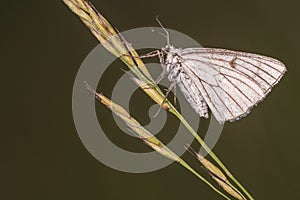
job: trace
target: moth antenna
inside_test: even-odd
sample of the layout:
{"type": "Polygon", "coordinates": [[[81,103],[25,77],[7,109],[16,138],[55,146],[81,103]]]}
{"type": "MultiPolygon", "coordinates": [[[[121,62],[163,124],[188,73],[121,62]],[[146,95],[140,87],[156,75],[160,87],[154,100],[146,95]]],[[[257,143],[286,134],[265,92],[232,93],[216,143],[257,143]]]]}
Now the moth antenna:
{"type": "Polygon", "coordinates": [[[166,33],[167,45],[170,46],[170,41],[169,32],[167,30],[162,24],[159,19],[159,17],[157,14],[156,19],[156,20],[161,27],[165,32],[166,33]]]}

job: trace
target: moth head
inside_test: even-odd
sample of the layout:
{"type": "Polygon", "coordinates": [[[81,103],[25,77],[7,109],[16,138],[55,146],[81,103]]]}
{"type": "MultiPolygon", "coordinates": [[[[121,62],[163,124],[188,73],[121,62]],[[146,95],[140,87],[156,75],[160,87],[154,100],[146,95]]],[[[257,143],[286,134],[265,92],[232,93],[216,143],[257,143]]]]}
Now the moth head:
{"type": "Polygon", "coordinates": [[[166,46],[161,49],[161,50],[164,54],[168,54],[174,51],[175,49],[175,47],[171,45],[166,45],[166,46]]]}

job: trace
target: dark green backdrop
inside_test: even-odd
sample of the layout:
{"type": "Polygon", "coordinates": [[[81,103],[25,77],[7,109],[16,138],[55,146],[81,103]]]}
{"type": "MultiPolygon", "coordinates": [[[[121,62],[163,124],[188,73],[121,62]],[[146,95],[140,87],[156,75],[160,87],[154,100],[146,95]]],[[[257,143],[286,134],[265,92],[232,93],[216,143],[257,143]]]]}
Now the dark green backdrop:
{"type": "MultiPolygon", "coordinates": [[[[3,125],[9,129],[2,131],[1,150],[1,180],[0,193],[3,199],[73,199],[142,199],[146,200],[177,199],[221,199],[218,195],[177,164],[173,164],[161,170],[145,174],[130,174],[110,169],[92,157],[81,143],[73,123],[71,104],[72,87],[78,68],[85,57],[98,43],[77,17],[60,1],[9,1],[1,3],[2,37],[2,86],[10,90],[6,95],[2,95],[2,100],[8,100],[11,104],[4,104],[5,110],[4,117],[12,121],[3,125]]],[[[278,58],[288,66],[288,72],[269,96],[243,120],[225,126],[222,136],[214,150],[237,177],[257,199],[300,199],[299,182],[299,116],[299,63],[300,25],[299,2],[290,0],[282,1],[269,0],[265,1],[206,1],[157,1],[108,1],[92,0],[92,4],[120,31],[145,26],[158,26],[154,18],[158,14],[166,27],[180,31],[194,38],[204,46],[218,47],[259,53],[278,58]]],[[[124,137],[112,124],[110,128],[111,140],[125,149],[135,150],[135,143],[138,149],[146,148],[136,139],[124,137]]],[[[111,113],[101,105],[97,104],[98,110],[110,119],[111,113]]],[[[110,94],[110,82],[106,82],[102,92],[110,94]]],[[[112,70],[110,76],[122,75],[120,70],[112,70]]],[[[186,158],[196,166],[195,160],[186,153],[186,158]]],[[[147,101],[147,97],[141,94],[136,96],[142,101],[147,101]]],[[[167,141],[173,136],[168,133],[168,139],[163,133],[159,134],[167,141]]],[[[145,115],[135,111],[137,117],[145,115]]],[[[119,62],[115,67],[125,67],[119,62]]],[[[109,119],[99,119],[104,122],[109,119]]],[[[148,119],[142,119],[146,124],[148,119]]]]}

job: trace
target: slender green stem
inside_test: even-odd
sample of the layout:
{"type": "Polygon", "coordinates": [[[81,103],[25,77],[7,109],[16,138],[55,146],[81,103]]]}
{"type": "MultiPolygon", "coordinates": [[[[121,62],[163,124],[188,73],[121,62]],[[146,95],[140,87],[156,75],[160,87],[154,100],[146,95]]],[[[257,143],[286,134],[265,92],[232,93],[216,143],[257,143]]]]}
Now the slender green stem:
{"type": "MultiPolygon", "coordinates": [[[[230,172],[220,159],[217,156],[206,144],[203,140],[197,133],[184,118],[179,112],[173,105],[172,103],[171,103],[166,99],[167,102],[171,108],[169,111],[177,117],[185,126],[189,131],[196,139],[199,143],[211,157],[222,169],[231,180],[244,192],[249,199],[250,200],[254,200],[254,199],[251,195],[239,182],[230,172]]],[[[228,184],[245,199],[246,199],[242,193],[233,185],[229,182],[228,184]]],[[[156,90],[162,93],[162,95],[164,95],[161,91],[156,84],[152,83],[147,80],[143,79],[146,81],[154,87],[155,87],[156,90]]]]}
{"type": "Polygon", "coordinates": [[[169,111],[172,113],[184,124],[189,131],[196,139],[199,143],[207,152],[211,157],[222,169],[227,175],[230,179],[234,181],[234,182],[247,196],[250,200],[254,200],[254,199],[251,195],[239,182],[230,172],[227,168],[223,163],[216,155],[206,144],[200,136],[194,130],[190,125],[182,116],[177,110],[177,109],[172,106],[172,109],[169,111]]]}

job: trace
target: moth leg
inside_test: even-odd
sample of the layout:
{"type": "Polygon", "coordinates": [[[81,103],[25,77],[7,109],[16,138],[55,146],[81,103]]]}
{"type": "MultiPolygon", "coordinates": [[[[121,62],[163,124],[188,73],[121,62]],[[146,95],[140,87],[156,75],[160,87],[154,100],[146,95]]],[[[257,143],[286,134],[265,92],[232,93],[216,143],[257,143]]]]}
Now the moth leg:
{"type": "Polygon", "coordinates": [[[162,105],[164,103],[167,98],[167,97],[172,90],[176,87],[176,81],[175,81],[173,82],[172,82],[167,91],[162,102],[162,105]]]}
{"type": "Polygon", "coordinates": [[[165,102],[167,98],[167,97],[171,91],[172,91],[175,86],[176,88],[176,81],[175,81],[173,82],[172,82],[167,91],[165,95],[159,108],[155,115],[152,117],[156,117],[159,113],[162,107],[162,106],[165,102]]]}
{"type": "Polygon", "coordinates": [[[175,84],[174,88],[173,92],[174,90],[174,99],[173,99],[175,107],[177,104],[177,99],[176,101],[177,97],[176,90],[177,92],[176,88],[177,84],[175,84]]]}
{"type": "Polygon", "coordinates": [[[118,57],[129,56],[127,57],[139,58],[139,56],[136,56],[132,55],[131,51],[129,50],[132,49],[133,49],[132,44],[128,42],[118,30],[117,31],[120,37],[120,39],[122,43],[123,45],[124,43],[125,48],[127,51],[127,53],[123,53],[118,57]]]}
{"type": "Polygon", "coordinates": [[[156,56],[160,57],[160,53],[161,55],[160,50],[156,50],[151,52],[150,52],[146,54],[140,56],[140,58],[144,58],[155,57],[156,56]]]}
{"type": "MultiPolygon", "coordinates": [[[[133,80],[134,83],[136,78],[137,79],[133,74],[126,70],[121,68],[121,69],[124,73],[128,74],[131,80],[133,80]]],[[[146,84],[148,85],[142,86],[140,87],[143,89],[153,89],[154,87],[150,85],[146,84]]]]}
{"type": "Polygon", "coordinates": [[[132,55],[130,49],[132,49],[132,44],[125,40],[125,39],[122,34],[119,33],[121,39],[123,44],[124,44],[125,47],[128,52],[126,53],[121,54],[120,57],[125,56],[127,56],[135,58],[145,58],[159,56],[160,52],[159,50],[156,50],[148,53],[144,55],[138,56],[136,56],[132,55]]]}
{"type": "Polygon", "coordinates": [[[164,90],[168,92],[166,93],[165,97],[166,99],[170,91],[173,90],[174,97],[173,100],[175,106],[177,103],[176,97],[177,99],[176,90],[177,92],[176,88],[177,84],[173,85],[175,86],[172,85],[169,87],[171,90],[167,89],[164,90]]]}
{"type": "Polygon", "coordinates": [[[120,57],[124,57],[125,56],[135,58],[141,58],[139,56],[129,55],[128,53],[124,53],[119,56],[120,57]]]}
{"type": "Polygon", "coordinates": [[[156,82],[157,85],[165,76],[166,74],[166,66],[162,63],[164,63],[164,60],[162,52],[158,50],[159,51],[157,51],[160,62],[162,66],[163,70],[156,80],[155,82],[156,82]]]}
{"type": "Polygon", "coordinates": [[[163,70],[160,74],[155,81],[156,84],[160,84],[158,83],[165,77],[166,73],[165,69],[163,69],[163,70]]]}
{"type": "Polygon", "coordinates": [[[167,92],[165,96],[166,99],[167,97],[171,90],[172,91],[173,89],[174,96],[174,100],[173,98],[174,104],[175,106],[177,102],[176,97],[177,99],[176,90],[177,92],[176,88],[177,84],[172,84],[176,81],[174,81],[167,90],[164,91],[168,91],[167,92]]]}
{"type": "Polygon", "coordinates": [[[138,58],[142,59],[143,58],[147,58],[154,57],[158,56],[160,59],[161,61],[161,57],[160,53],[161,54],[159,50],[154,50],[156,51],[153,51],[143,55],[137,56],[132,55],[130,52],[121,54],[119,57],[128,56],[126,57],[138,58]]]}
{"type": "Polygon", "coordinates": [[[121,41],[124,45],[126,49],[130,55],[129,55],[126,53],[121,54],[120,57],[123,56],[128,56],[136,58],[145,58],[158,56],[161,57],[160,55],[160,53],[161,55],[160,50],[155,50],[144,55],[138,56],[133,56],[130,51],[131,48],[132,50],[132,44],[127,41],[126,40],[121,33],[117,30],[118,34],[119,33],[121,41]]]}

